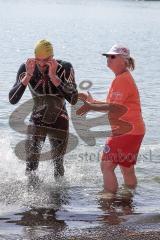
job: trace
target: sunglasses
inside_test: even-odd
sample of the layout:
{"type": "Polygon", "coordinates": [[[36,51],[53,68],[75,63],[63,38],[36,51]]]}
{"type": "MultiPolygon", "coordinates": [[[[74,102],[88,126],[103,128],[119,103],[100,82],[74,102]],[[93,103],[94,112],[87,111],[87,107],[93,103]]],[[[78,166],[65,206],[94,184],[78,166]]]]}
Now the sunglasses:
{"type": "Polygon", "coordinates": [[[115,59],[116,57],[116,55],[107,55],[106,58],[108,58],[115,59]]]}

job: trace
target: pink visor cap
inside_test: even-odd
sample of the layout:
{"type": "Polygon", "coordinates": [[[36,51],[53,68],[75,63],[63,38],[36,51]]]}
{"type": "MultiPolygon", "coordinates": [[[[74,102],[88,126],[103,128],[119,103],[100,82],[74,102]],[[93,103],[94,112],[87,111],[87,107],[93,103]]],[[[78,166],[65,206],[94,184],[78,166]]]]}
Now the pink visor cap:
{"type": "Polygon", "coordinates": [[[116,44],[114,45],[113,45],[111,49],[106,53],[101,54],[104,56],[115,55],[121,55],[125,57],[126,58],[130,58],[130,50],[127,48],[121,45],[116,44]]]}

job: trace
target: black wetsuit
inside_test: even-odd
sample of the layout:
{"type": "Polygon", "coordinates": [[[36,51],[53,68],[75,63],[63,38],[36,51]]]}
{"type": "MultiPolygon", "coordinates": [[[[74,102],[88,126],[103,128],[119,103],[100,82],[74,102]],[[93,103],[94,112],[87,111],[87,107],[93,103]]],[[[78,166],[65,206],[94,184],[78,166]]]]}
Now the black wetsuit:
{"type": "MultiPolygon", "coordinates": [[[[56,75],[61,81],[60,85],[57,87],[53,85],[48,74],[48,67],[43,74],[39,69],[37,65],[36,66],[33,75],[28,85],[32,95],[34,102],[33,110],[30,119],[30,123],[28,126],[28,134],[26,142],[26,154],[27,170],[36,170],[38,166],[39,159],[43,143],[44,143],[46,136],[48,136],[51,146],[51,158],[57,163],[63,162],[63,157],[66,151],[67,144],[68,140],[68,134],[69,122],[66,107],[65,99],[73,105],[76,104],[78,98],[78,94],[75,81],[74,72],[72,65],[68,62],[57,60],[58,64],[56,75]]],[[[16,81],[9,93],[9,100],[11,104],[16,104],[21,98],[26,88],[21,81],[26,73],[26,69],[25,64],[22,64],[19,69],[17,75],[16,81]]]]}

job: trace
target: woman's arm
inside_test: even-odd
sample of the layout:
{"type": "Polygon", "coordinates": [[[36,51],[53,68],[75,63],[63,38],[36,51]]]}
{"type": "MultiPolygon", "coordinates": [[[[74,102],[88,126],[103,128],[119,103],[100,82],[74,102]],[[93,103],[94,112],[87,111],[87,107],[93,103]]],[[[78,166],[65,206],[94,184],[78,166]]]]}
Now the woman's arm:
{"type": "Polygon", "coordinates": [[[78,99],[83,100],[81,101],[86,101],[90,103],[102,103],[103,104],[107,102],[105,101],[101,101],[94,99],[89,91],[86,92],[88,93],[79,92],[78,95],[78,99]]]}
{"type": "Polygon", "coordinates": [[[103,112],[101,111],[105,112],[109,111],[110,107],[110,104],[104,103],[92,103],[85,101],[84,102],[84,103],[76,112],[77,115],[81,115],[81,116],[90,111],[94,111],[103,112]]]}
{"type": "Polygon", "coordinates": [[[126,111],[126,108],[123,106],[119,104],[115,104],[103,102],[99,103],[90,103],[86,101],[84,101],[84,103],[76,112],[76,114],[81,116],[89,112],[89,111],[106,112],[111,111],[109,112],[114,112],[119,115],[123,115],[126,111]]]}

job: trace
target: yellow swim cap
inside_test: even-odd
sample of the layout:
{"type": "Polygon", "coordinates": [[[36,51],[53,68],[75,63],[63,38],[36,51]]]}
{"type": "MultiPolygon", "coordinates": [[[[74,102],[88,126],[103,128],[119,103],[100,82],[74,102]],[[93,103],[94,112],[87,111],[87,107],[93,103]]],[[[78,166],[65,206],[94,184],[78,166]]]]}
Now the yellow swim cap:
{"type": "Polygon", "coordinates": [[[45,40],[41,40],[36,43],[35,48],[35,52],[34,50],[35,54],[35,57],[42,58],[46,58],[54,55],[53,51],[53,47],[51,43],[48,41],[44,39],[45,40]]]}

